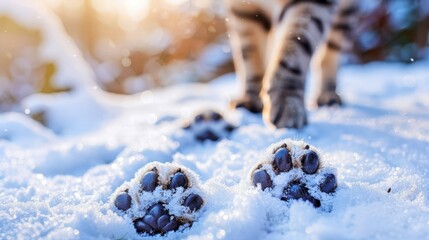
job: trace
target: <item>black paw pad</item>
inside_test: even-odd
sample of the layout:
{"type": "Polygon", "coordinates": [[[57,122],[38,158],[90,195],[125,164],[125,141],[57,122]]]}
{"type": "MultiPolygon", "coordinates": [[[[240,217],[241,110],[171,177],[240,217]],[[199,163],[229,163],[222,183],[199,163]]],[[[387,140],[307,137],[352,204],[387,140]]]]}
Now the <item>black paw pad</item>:
{"type": "Polygon", "coordinates": [[[268,189],[275,196],[285,201],[302,200],[310,203],[317,208],[323,205],[323,198],[331,196],[337,190],[337,181],[335,175],[327,169],[321,168],[322,159],[317,149],[303,142],[299,141],[286,140],[282,143],[276,144],[278,146],[270,149],[275,149],[267,152],[266,158],[259,162],[257,166],[251,173],[251,180],[254,186],[259,187],[263,190],[268,189]]]}
{"type": "Polygon", "coordinates": [[[163,235],[172,231],[182,230],[190,226],[197,218],[205,202],[201,194],[197,178],[194,173],[188,170],[170,163],[165,164],[157,163],[153,163],[146,166],[137,173],[135,178],[129,182],[125,183],[115,191],[112,200],[114,207],[119,214],[131,218],[134,227],[138,234],[155,235],[159,234],[163,235]]]}
{"type": "Polygon", "coordinates": [[[169,189],[175,189],[179,187],[187,188],[188,186],[188,179],[184,173],[180,172],[180,170],[172,176],[169,186],[169,189]]]}
{"type": "Polygon", "coordinates": [[[148,211],[144,217],[134,220],[134,225],[138,233],[144,233],[152,235],[157,234],[162,234],[166,233],[170,231],[174,231],[178,230],[179,226],[179,222],[176,220],[174,216],[168,214],[168,212],[162,204],[156,204],[148,209],[148,211]]]}
{"type": "Polygon", "coordinates": [[[317,153],[311,150],[310,151],[306,153],[302,159],[302,170],[307,174],[315,174],[319,167],[319,157],[317,153]]]}
{"type": "Polygon", "coordinates": [[[230,123],[226,121],[224,117],[219,113],[215,111],[210,110],[198,114],[193,117],[192,120],[185,124],[183,128],[184,129],[193,133],[195,137],[195,139],[201,142],[207,141],[217,141],[228,136],[232,132],[237,128],[230,123]]]}
{"type": "Polygon", "coordinates": [[[202,142],[206,140],[214,141],[218,141],[219,140],[219,136],[212,131],[208,129],[204,131],[203,131],[195,136],[197,140],[202,142]]]}
{"type": "Polygon", "coordinates": [[[281,199],[286,201],[291,200],[297,200],[301,199],[301,200],[310,202],[313,206],[317,208],[321,206],[320,200],[316,199],[310,195],[310,194],[304,184],[297,182],[299,183],[292,183],[289,187],[285,189],[284,194],[284,195],[281,199]]]}
{"type": "Polygon", "coordinates": [[[252,179],[254,186],[256,186],[260,185],[263,191],[264,190],[267,188],[269,188],[272,186],[272,182],[271,178],[268,174],[266,170],[265,170],[257,169],[259,170],[255,170],[252,175],[252,179]]]}
{"type": "Polygon", "coordinates": [[[273,163],[274,168],[280,172],[287,172],[292,169],[293,165],[292,164],[292,159],[289,150],[285,147],[281,147],[283,148],[279,148],[274,154],[274,158],[273,163]]]}
{"type": "Polygon", "coordinates": [[[144,191],[153,192],[157,186],[158,184],[158,173],[156,168],[154,168],[154,169],[144,174],[141,181],[141,190],[144,191]]]}
{"type": "Polygon", "coordinates": [[[114,204],[118,209],[124,211],[128,210],[131,206],[131,200],[132,200],[130,195],[126,192],[121,192],[116,198],[114,204]]]}
{"type": "Polygon", "coordinates": [[[320,185],[320,190],[325,193],[331,193],[335,192],[335,191],[337,187],[337,182],[336,178],[334,174],[327,174],[325,177],[325,178],[321,184],[320,185]]]}
{"type": "Polygon", "coordinates": [[[199,210],[202,206],[204,202],[203,201],[203,200],[199,195],[195,194],[191,194],[187,197],[186,198],[184,202],[184,205],[190,209],[191,211],[195,211],[199,210]]]}

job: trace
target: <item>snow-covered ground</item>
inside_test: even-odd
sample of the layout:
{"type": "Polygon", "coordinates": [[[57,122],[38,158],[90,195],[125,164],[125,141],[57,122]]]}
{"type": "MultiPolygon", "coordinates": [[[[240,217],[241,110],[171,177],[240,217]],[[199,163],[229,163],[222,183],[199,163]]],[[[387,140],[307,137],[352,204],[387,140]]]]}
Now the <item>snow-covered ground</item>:
{"type": "MultiPolygon", "coordinates": [[[[121,109],[115,104],[116,114],[90,131],[73,135],[57,134],[33,121],[24,114],[4,114],[0,116],[0,187],[0,239],[33,239],[37,238],[70,239],[110,238],[114,239],[137,238],[129,220],[117,213],[111,203],[111,197],[114,191],[125,182],[131,180],[139,169],[151,161],[170,162],[185,166],[199,176],[206,203],[192,227],[160,238],[219,239],[426,239],[429,233],[429,144],[429,93],[427,61],[406,66],[398,64],[378,64],[344,67],[340,74],[340,89],[347,104],[341,108],[325,108],[310,111],[310,125],[301,130],[270,130],[263,125],[259,116],[242,111],[234,112],[226,108],[229,99],[236,94],[237,88],[233,76],[226,76],[208,85],[184,85],[151,92],[145,92],[131,104],[129,98],[121,109]],[[309,203],[295,202],[290,206],[248,185],[249,171],[261,157],[268,146],[285,138],[302,139],[319,148],[323,153],[326,166],[338,169],[339,188],[334,198],[331,213],[314,209],[309,203]],[[196,110],[216,107],[224,112],[229,120],[241,127],[228,139],[200,144],[189,139],[180,128],[184,120],[196,110]]],[[[76,128],[74,119],[64,119],[71,130],[76,128]]],[[[73,106],[67,105],[66,109],[52,111],[69,111],[73,106]]]]}
{"type": "MultiPolygon", "coordinates": [[[[233,75],[224,76],[207,85],[198,84],[174,86],[163,90],[149,91],[129,97],[94,94],[82,89],[71,95],[33,96],[26,100],[23,113],[5,113],[0,115],[0,239],[254,239],[427,239],[429,234],[429,70],[427,61],[407,65],[379,63],[363,66],[347,66],[340,71],[340,89],[346,105],[340,108],[309,109],[310,125],[300,130],[270,130],[263,124],[260,116],[243,111],[232,111],[227,108],[229,100],[237,95],[238,87],[233,75]],[[163,236],[145,237],[137,235],[129,218],[114,209],[112,195],[124,184],[133,184],[136,175],[145,165],[154,161],[182,166],[196,174],[192,177],[199,178],[199,191],[205,202],[192,227],[163,236]],[[286,203],[249,185],[249,172],[265,155],[265,149],[274,143],[287,138],[303,140],[319,148],[324,158],[324,167],[336,169],[339,187],[331,202],[331,211],[323,211],[303,202],[286,203]],[[212,108],[222,111],[227,119],[239,127],[229,138],[216,142],[197,143],[181,128],[185,120],[197,111],[212,108]],[[27,116],[35,109],[45,111],[49,128],[44,127],[27,116]]],[[[82,73],[79,69],[83,64],[75,48],[64,43],[66,59],[72,59],[76,70],[71,76],[69,71],[58,75],[68,77],[81,76],[90,87],[91,74],[85,66],[82,73]]],[[[16,17],[26,19],[22,24],[37,25],[51,21],[52,16],[31,13],[31,8],[23,8],[29,11],[16,17]],[[33,15],[37,18],[36,24],[31,21],[33,15]]],[[[12,9],[8,4],[0,2],[0,10],[7,12],[12,9]]],[[[57,29],[46,34],[51,36],[64,34],[57,29]]],[[[63,57],[51,50],[53,60],[63,57]]],[[[307,96],[312,97],[312,83],[307,96]]]]}

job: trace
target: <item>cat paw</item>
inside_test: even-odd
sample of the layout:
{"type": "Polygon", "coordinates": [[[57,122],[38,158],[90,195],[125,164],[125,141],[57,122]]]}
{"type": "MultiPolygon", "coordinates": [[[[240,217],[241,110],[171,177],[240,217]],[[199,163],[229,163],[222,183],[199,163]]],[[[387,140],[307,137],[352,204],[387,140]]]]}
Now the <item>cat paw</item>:
{"type": "Polygon", "coordinates": [[[321,93],[317,100],[317,103],[319,107],[326,106],[336,106],[334,105],[340,106],[342,105],[342,101],[341,98],[336,92],[332,91],[330,92],[325,92],[321,93]]]}
{"type": "Polygon", "coordinates": [[[194,116],[192,120],[187,122],[184,126],[183,129],[190,132],[194,135],[195,139],[201,142],[203,142],[207,140],[212,141],[217,141],[221,139],[225,138],[232,132],[237,128],[234,125],[225,120],[225,118],[218,112],[212,110],[208,110],[200,113],[194,116]]]}
{"type": "Polygon", "coordinates": [[[329,199],[337,189],[337,182],[335,174],[331,171],[322,167],[322,159],[320,154],[317,149],[301,141],[285,140],[269,148],[269,151],[262,161],[261,160],[251,172],[250,178],[253,185],[271,193],[275,197],[288,202],[299,200],[311,203],[316,208],[320,207],[324,205],[324,199],[329,199]]]}
{"type": "Polygon", "coordinates": [[[241,108],[247,109],[249,111],[253,113],[261,113],[263,108],[263,106],[262,102],[258,96],[253,96],[255,97],[249,96],[248,95],[237,99],[233,100],[230,104],[231,107],[236,109],[241,108]]]}
{"type": "Polygon", "coordinates": [[[133,180],[125,183],[116,190],[112,197],[111,202],[115,211],[119,214],[132,220],[135,229],[138,234],[151,235],[163,235],[173,231],[180,231],[191,226],[193,222],[197,219],[205,202],[202,196],[202,192],[199,186],[198,179],[194,173],[184,168],[174,164],[168,163],[163,164],[155,162],[147,165],[138,172],[133,180]]]}
{"type": "Polygon", "coordinates": [[[275,100],[268,100],[268,103],[264,105],[263,116],[266,122],[273,125],[277,128],[301,128],[307,124],[307,117],[305,105],[303,99],[299,97],[290,96],[285,98],[279,98],[275,100]]]}

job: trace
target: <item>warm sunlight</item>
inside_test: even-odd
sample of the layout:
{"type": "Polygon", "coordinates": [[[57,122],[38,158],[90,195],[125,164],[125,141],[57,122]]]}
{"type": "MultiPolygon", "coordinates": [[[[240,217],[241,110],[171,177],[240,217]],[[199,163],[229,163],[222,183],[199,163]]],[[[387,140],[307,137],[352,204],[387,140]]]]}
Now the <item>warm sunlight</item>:
{"type": "Polygon", "coordinates": [[[173,5],[180,5],[190,0],[165,0],[165,2],[166,2],[173,5]]]}
{"type": "Polygon", "coordinates": [[[141,20],[147,15],[149,3],[149,0],[92,0],[92,4],[96,11],[101,12],[108,12],[112,13],[116,12],[123,17],[129,17],[132,21],[137,21],[141,20]]]}

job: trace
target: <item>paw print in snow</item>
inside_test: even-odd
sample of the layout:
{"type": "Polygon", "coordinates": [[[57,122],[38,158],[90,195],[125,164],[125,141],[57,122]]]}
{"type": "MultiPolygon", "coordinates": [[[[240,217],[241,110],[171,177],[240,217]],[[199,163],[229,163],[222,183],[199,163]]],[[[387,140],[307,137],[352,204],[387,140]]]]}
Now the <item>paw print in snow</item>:
{"type": "Polygon", "coordinates": [[[236,129],[236,127],[230,123],[226,121],[224,117],[218,112],[210,110],[199,113],[194,116],[192,120],[185,124],[184,129],[190,132],[194,135],[196,140],[203,142],[207,140],[213,141],[217,141],[228,136],[230,133],[236,129]]]}
{"type": "Polygon", "coordinates": [[[333,172],[328,169],[322,168],[322,162],[321,155],[315,147],[309,145],[304,142],[300,141],[285,140],[269,148],[269,152],[251,173],[251,180],[254,186],[261,187],[262,190],[266,190],[272,193],[272,195],[286,201],[296,200],[300,199],[304,201],[309,202],[316,208],[323,206],[323,199],[329,199],[336,190],[337,186],[337,182],[336,177],[333,172]]]}
{"type": "Polygon", "coordinates": [[[203,199],[198,180],[195,174],[183,167],[169,163],[163,164],[155,162],[147,165],[138,172],[133,180],[125,183],[116,190],[112,198],[112,204],[118,213],[130,218],[132,220],[137,233],[141,234],[154,235],[159,234],[163,235],[172,231],[182,230],[192,225],[199,215],[201,209],[205,203],[203,199]]]}

